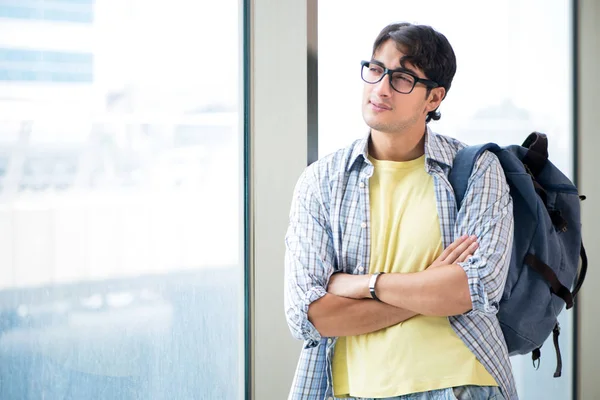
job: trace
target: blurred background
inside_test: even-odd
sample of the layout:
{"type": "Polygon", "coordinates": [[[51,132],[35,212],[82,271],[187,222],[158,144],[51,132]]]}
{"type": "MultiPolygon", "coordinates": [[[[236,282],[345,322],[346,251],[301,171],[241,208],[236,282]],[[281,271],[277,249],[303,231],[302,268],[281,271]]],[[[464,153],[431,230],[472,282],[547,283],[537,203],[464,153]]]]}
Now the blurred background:
{"type": "Polygon", "coordinates": [[[241,193],[242,161],[238,153],[242,136],[238,119],[241,83],[240,4],[237,0],[215,2],[112,0],[0,0],[0,399],[234,399],[243,385],[243,290],[241,193]],[[223,30],[216,41],[212,31],[223,30]]]}
{"type": "MultiPolygon", "coordinates": [[[[372,43],[382,27],[397,20],[430,25],[446,35],[456,51],[458,70],[434,130],[471,144],[492,141],[502,144],[521,143],[534,129],[548,134],[552,162],[579,184],[588,199],[584,206],[584,233],[593,270],[595,233],[587,227],[600,219],[593,207],[600,193],[593,163],[597,140],[591,120],[598,106],[596,71],[600,57],[595,22],[600,16],[600,4],[594,0],[406,1],[392,0],[271,2],[267,0],[169,0],[0,0],[0,400],[100,399],[285,399],[301,344],[292,341],[282,316],[283,242],[292,188],[305,165],[351,143],[367,132],[359,109],[363,84],[359,74],[359,61],[371,57],[372,43]]],[[[600,278],[591,270],[576,310],[561,313],[562,378],[552,378],[556,361],[551,341],[543,347],[540,368],[534,369],[529,355],[511,358],[522,399],[600,399],[600,388],[592,372],[599,354],[594,339],[600,328],[593,323],[596,302],[588,294],[600,285],[600,278]]]]}

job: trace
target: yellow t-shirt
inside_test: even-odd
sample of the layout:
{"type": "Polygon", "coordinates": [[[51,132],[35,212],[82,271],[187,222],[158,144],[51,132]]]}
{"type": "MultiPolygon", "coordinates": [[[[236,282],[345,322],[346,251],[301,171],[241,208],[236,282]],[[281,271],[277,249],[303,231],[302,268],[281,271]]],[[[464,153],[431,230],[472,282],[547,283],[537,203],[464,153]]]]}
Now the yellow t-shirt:
{"type": "MultiPolygon", "coordinates": [[[[371,333],[357,336],[339,337],[335,347],[333,361],[333,385],[335,397],[390,397],[463,385],[498,386],[494,379],[455,333],[446,317],[430,317],[419,315],[402,323],[371,333]]],[[[443,248],[437,211],[433,179],[424,168],[425,156],[406,162],[381,161],[370,158],[374,165],[374,173],[370,180],[371,244],[369,272],[403,273],[423,271],[441,254],[443,248]]]]}

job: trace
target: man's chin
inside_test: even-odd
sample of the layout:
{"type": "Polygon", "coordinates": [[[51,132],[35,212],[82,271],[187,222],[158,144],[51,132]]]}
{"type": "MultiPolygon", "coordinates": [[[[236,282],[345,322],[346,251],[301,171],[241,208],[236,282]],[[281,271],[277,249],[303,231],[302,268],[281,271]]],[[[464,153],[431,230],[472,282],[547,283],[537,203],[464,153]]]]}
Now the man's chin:
{"type": "Polygon", "coordinates": [[[390,125],[386,123],[375,117],[367,112],[363,114],[363,119],[368,126],[372,129],[378,130],[385,129],[385,128],[390,125]]]}
{"type": "Polygon", "coordinates": [[[374,130],[382,132],[386,132],[390,130],[390,125],[379,121],[367,120],[366,118],[365,121],[368,127],[372,130],[374,130]]]}

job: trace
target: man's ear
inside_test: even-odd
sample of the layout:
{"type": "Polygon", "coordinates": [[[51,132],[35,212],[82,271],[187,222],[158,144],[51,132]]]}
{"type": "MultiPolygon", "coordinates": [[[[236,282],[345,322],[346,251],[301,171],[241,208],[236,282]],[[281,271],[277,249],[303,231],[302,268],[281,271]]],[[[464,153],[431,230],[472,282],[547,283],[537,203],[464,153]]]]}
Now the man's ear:
{"type": "Polygon", "coordinates": [[[445,88],[442,87],[432,88],[429,95],[427,101],[426,109],[427,113],[436,110],[440,105],[445,96],[446,92],[445,88]]]}

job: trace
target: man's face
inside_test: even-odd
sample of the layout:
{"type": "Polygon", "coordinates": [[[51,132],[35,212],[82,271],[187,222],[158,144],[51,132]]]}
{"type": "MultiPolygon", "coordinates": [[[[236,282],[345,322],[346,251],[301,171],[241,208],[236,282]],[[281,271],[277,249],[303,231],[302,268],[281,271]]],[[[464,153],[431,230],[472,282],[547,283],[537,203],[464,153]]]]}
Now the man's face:
{"type": "MultiPolygon", "coordinates": [[[[405,94],[395,91],[390,85],[389,76],[385,76],[380,82],[373,84],[365,83],[363,93],[363,103],[362,107],[364,120],[371,129],[386,133],[401,133],[413,127],[422,125],[424,126],[427,113],[436,108],[430,108],[438,105],[431,104],[432,95],[427,96],[427,87],[418,82],[410,94],[405,94]]],[[[398,50],[394,41],[388,40],[379,47],[373,56],[372,61],[377,61],[389,69],[401,68],[400,59],[405,55],[398,50]]],[[[409,63],[405,63],[404,67],[418,77],[426,79],[424,73],[409,63]]],[[[444,90],[439,88],[435,91],[444,90]]]]}

